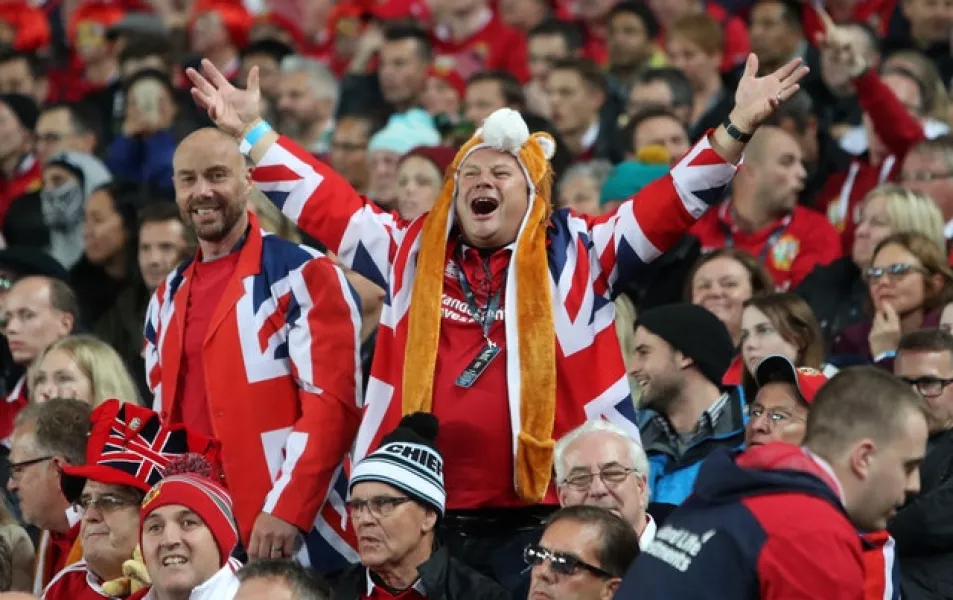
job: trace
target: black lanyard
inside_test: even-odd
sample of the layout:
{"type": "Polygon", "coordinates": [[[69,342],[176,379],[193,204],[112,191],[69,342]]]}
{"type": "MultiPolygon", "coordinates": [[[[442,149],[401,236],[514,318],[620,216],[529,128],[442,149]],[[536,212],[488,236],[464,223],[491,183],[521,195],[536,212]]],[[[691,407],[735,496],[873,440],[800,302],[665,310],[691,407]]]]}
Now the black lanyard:
{"type": "MultiPolygon", "coordinates": [[[[507,268],[503,272],[503,281],[495,294],[488,300],[482,320],[480,323],[483,335],[488,344],[495,347],[489,336],[490,329],[496,318],[496,314],[500,307],[502,294],[506,282],[507,268]]],[[[464,272],[463,259],[461,255],[457,276],[459,283],[466,299],[471,318],[478,322],[480,309],[473,292],[464,272]]],[[[488,266],[484,264],[487,274],[488,280],[492,282],[492,274],[488,266]]]]}

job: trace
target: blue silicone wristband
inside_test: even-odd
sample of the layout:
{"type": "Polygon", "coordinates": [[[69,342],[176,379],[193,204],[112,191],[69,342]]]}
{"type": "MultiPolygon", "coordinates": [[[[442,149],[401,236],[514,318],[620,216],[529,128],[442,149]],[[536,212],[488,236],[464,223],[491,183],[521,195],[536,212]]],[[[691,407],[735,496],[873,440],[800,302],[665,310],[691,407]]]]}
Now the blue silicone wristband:
{"type": "Polygon", "coordinates": [[[243,139],[240,145],[240,149],[243,154],[248,154],[253,146],[267,133],[273,131],[273,128],[267,122],[263,120],[250,130],[243,139]]]}

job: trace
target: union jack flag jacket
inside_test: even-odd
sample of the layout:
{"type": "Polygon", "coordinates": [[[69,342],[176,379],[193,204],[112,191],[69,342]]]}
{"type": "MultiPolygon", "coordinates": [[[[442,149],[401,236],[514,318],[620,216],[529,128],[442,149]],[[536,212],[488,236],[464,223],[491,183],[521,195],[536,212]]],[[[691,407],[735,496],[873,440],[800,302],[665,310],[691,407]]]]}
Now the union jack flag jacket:
{"type": "MultiPolygon", "coordinates": [[[[215,436],[221,441],[225,479],[235,501],[235,512],[243,542],[247,545],[256,517],[264,510],[308,533],[317,527],[341,555],[356,558],[340,537],[344,515],[343,500],[334,499],[318,514],[341,471],[341,460],[351,443],[360,419],[362,381],[359,355],[360,301],[341,272],[330,259],[319,252],[262,232],[255,218],[250,216],[251,223],[234,273],[222,293],[205,338],[203,349],[207,400],[215,436]]],[[[154,409],[167,421],[173,413],[183,341],[183,330],[194,262],[190,260],[176,268],[156,291],[148,309],[145,326],[147,379],[154,394],[154,409]]]]}
{"type": "MultiPolygon", "coordinates": [[[[638,276],[643,267],[676,242],[699,217],[721,199],[737,168],[715,153],[706,137],[694,146],[669,174],[648,186],[613,213],[592,219],[563,209],[552,215],[547,252],[555,317],[557,390],[554,440],[590,418],[606,418],[622,426],[637,440],[639,435],[622,355],[614,328],[614,289],[621,281],[638,276]]],[[[269,148],[252,173],[256,185],[304,231],[322,242],[352,269],[386,289],[375,354],[365,398],[365,410],[351,459],[357,461],[379,445],[381,436],[395,428],[401,416],[402,373],[408,321],[407,317],[424,219],[407,223],[358,195],[344,179],[284,136],[269,148]]],[[[515,404],[510,403],[511,420],[515,404]]]]}

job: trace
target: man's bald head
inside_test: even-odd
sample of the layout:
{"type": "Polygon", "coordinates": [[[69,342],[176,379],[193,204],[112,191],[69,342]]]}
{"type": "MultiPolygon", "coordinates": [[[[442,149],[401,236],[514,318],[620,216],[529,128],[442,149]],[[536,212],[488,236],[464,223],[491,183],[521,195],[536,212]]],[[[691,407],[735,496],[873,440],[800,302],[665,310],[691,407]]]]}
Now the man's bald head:
{"type": "Polygon", "coordinates": [[[216,244],[235,237],[228,237],[239,229],[244,229],[247,223],[247,202],[252,189],[251,171],[240,151],[235,139],[214,128],[205,128],[193,132],[180,143],[173,158],[173,179],[176,202],[179,207],[183,221],[192,227],[205,253],[211,248],[202,245],[205,243],[216,244]]]}
{"type": "Polygon", "coordinates": [[[772,145],[778,140],[778,136],[791,137],[782,129],[775,126],[761,126],[755,132],[745,148],[744,155],[745,164],[761,165],[765,159],[772,151],[772,145]]]}
{"type": "Polygon", "coordinates": [[[773,126],[762,126],[755,132],[744,153],[745,161],[739,172],[738,184],[735,189],[736,198],[745,187],[767,214],[779,216],[788,213],[795,207],[798,196],[803,189],[806,176],[801,148],[796,139],[783,129],[773,126]]]}

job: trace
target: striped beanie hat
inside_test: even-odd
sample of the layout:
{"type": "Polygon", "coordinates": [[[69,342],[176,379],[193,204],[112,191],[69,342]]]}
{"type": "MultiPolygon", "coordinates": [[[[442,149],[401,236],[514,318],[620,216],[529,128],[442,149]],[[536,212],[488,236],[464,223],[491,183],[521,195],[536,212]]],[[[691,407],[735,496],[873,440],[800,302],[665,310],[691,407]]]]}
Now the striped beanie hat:
{"type": "Polygon", "coordinates": [[[148,492],[140,507],[140,546],[142,541],[143,525],[147,517],[158,508],[170,505],[181,505],[191,510],[202,519],[212,534],[219,551],[220,567],[225,565],[239,541],[239,534],[234,515],[232,498],[227,490],[201,473],[182,473],[165,477],[148,492]]]}
{"type": "Polygon", "coordinates": [[[405,493],[415,500],[436,510],[439,515],[444,515],[446,500],[443,473],[443,458],[436,446],[438,421],[431,413],[418,412],[404,416],[395,430],[383,438],[380,447],[357,464],[352,472],[348,487],[348,497],[352,493],[354,486],[362,482],[378,482],[387,484],[405,493]]]}

